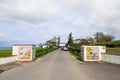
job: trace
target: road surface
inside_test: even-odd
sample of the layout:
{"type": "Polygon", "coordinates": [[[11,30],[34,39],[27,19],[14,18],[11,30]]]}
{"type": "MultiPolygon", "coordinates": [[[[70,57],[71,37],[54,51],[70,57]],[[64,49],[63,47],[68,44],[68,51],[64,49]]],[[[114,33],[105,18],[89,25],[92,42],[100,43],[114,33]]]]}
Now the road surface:
{"type": "Polygon", "coordinates": [[[111,64],[103,62],[83,62],[75,59],[70,53],[66,51],[57,50],[53,52],[48,54],[34,62],[29,64],[14,68],[6,71],[0,74],[0,80],[120,80],[120,65],[111,64]]]}

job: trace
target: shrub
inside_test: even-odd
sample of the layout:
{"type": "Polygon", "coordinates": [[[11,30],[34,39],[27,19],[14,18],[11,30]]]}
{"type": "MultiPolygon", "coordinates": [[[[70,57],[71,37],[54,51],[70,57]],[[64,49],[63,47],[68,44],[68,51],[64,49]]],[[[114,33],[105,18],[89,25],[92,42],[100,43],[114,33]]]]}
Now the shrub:
{"type": "Polygon", "coordinates": [[[112,48],[116,47],[120,47],[120,42],[102,42],[100,43],[95,43],[95,45],[105,45],[107,47],[112,48]]]}
{"type": "Polygon", "coordinates": [[[46,54],[57,49],[58,48],[44,48],[46,49],[40,48],[36,48],[36,57],[38,57],[46,54]]]}
{"type": "Polygon", "coordinates": [[[80,59],[80,46],[82,45],[74,44],[75,45],[71,47],[71,46],[68,47],[69,51],[78,59],[80,59]]]}

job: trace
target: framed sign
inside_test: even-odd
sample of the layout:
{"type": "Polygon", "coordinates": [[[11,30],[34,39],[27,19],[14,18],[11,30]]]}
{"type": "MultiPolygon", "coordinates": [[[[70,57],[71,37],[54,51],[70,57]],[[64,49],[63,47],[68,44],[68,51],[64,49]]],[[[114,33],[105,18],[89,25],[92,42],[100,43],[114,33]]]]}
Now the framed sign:
{"type": "Polygon", "coordinates": [[[86,60],[99,60],[99,47],[86,47],[86,60]]]}
{"type": "Polygon", "coordinates": [[[26,47],[22,46],[24,47],[19,47],[18,54],[18,59],[21,59],[30,60],[32,55],[32,48],[30,47],[26,47]]]}
{"type": "Polygon", "coordinates": [[[84,44],[81,48],[81,59],[84,61],[100,61],[101,59],[101,46],[84,46],[84,44]]]}

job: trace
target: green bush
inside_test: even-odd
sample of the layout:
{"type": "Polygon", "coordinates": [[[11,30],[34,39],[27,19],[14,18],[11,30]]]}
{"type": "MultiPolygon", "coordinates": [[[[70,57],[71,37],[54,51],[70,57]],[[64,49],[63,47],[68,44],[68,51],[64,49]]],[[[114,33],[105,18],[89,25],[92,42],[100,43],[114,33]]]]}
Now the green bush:
{"type": "Polygon", "coordinates": [[[36,57],[38,57],[44,55],[57,49],[58,48],[44,48],[46,49],[42,48],[36,48],[36,57]]]}
{"type": "Polygon", "coordinates": [[[77,47],[77,48],[73,46],[71,47],[70,45],[69,48],[68,48],[71,53],[78,59],[80,59],[80,51],[81,53],[80,47],[77,47]]]}
{"type": "Polygon", "coordinates": [[[73,44],[69,44],[69,46],[71,46],[73,48],[80,48],[81,44],[71,43],[73,44]]]}
{"type": "Polygon", "coordinates": [[[120,42],[101,42],[99,43],[95,43],[95,45],[105,45],[107,47],[112,48],[116,47],[120,47],[120,42]]]}
{"type": "Polygon", "coordinates": [[[115,40],[117,41],[113,41],[112,43],[116,43],[120,44],[120,40],[115,40]]]}

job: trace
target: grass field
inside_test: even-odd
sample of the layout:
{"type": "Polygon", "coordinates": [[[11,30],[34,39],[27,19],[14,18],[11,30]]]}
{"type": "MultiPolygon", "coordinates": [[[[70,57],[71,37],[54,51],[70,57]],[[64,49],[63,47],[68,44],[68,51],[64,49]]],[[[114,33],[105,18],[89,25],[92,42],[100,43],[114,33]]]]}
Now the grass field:
{"type": "Polygon", "coordinates": [[[107,48],[106,53],[109,54],[116,55],[120,55],[120,48],[107,48]]]}
{"type": "Polygon", "coordinates": [[[0,57],[3,57],[12,56],[12,50],[0,50],[0,57]]]}

